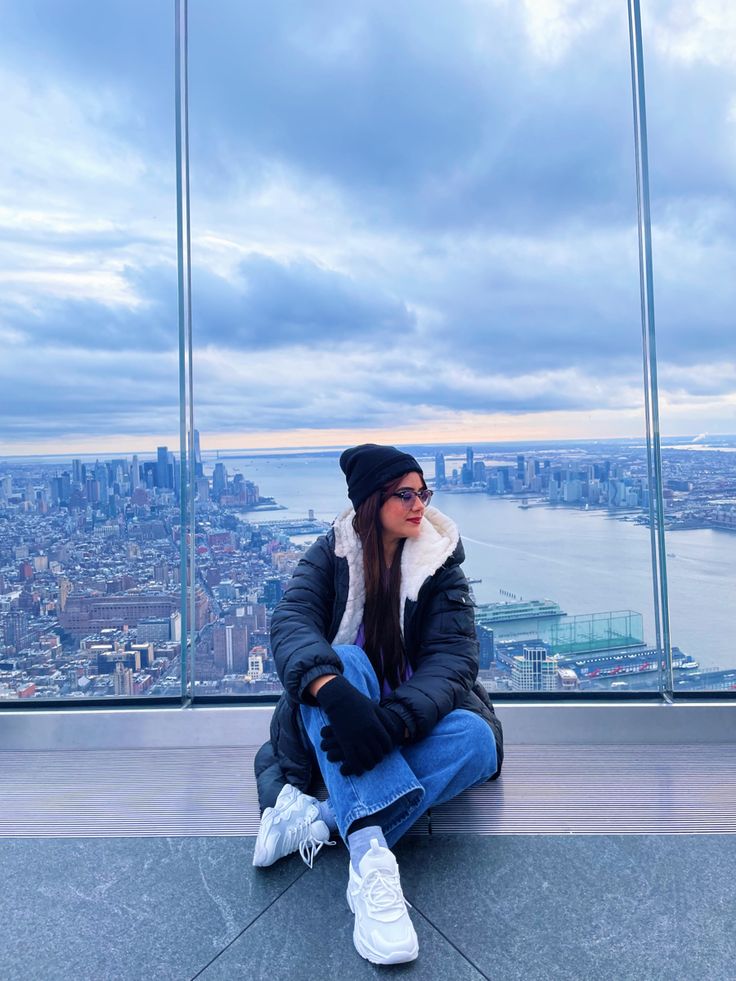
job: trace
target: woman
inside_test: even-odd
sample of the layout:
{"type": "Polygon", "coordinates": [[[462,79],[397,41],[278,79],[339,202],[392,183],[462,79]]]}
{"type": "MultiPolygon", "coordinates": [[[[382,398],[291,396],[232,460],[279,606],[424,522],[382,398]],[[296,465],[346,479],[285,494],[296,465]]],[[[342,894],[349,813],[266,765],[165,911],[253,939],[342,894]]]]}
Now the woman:
{"type": "Polygon", "coordinates": [[[255,765],[262,816],[252,864],[263,867],[299,849],[307,864],[337,830],[351,850],[347,899],[355,916],[354,943],[359,953],[373,963],[387,964],[413,960],[418,954],[417,938],[406,908],[392,846],[428,808],[451,798],[470,786],[499,776],[502,759],[502,730],[485,689],[477,683],[478,649],[468,585],[460,566],[465,554],[454,522],[432,507],[420,464],[394,447],[365,444],[345,450],[340,459],[353,508],[340,515],[329,532],[308,549],[273,615],[271,633],[273,655],[285,692],[274,711],[270,739],[257,754],[255,765]],[[330,797],[323,803],[307,794],[313,779],[320,771],[330,797]]]}

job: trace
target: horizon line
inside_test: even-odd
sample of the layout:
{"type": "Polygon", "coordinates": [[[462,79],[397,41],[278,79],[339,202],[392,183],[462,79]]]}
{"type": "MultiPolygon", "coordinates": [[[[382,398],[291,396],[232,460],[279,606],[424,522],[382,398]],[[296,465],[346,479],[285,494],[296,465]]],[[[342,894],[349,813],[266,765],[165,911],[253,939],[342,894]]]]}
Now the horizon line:
{"type": "MultiPolygon", "coordinates": [[[[479,441],[460,441],[456,440],[420,442],[401,441],[398,445],[413,447],[468,447],[529,446],[567,444],[597,444],[631,442],[646,444],[646,436],[633,436],[529,439],[479,441]]],[[[266,447],[248,447],[226,446],[201,449],[202,456],[223,453],[262,456],[272,453],[292,453],[296,454],[340,452],[344,449],[344,444],[332,444],[299,445],[278,445],[266,447]]],[[[55,453],[0,453],[0,461],[46,459],[71,459],[94,456],[108,458],[156,455],[156,449],[131,449],[108,451],[70,451],[55,453]]],[[[736,434],[698,434],[660,435],[660,441],[676,440],[705,443],[709,437],[718,440],[736,440],[736,434]]],[[[174,446],[171,451],[176,452],[180,447],[174,446]]]]}

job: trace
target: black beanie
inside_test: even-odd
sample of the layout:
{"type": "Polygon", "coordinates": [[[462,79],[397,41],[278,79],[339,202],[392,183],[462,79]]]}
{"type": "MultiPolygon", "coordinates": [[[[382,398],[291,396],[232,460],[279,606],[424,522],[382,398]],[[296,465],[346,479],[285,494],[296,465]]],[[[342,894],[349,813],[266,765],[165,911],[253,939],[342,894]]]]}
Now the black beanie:
{"type": "Polygon", "coordinates": [[[410,472],[418,472],[423,478],[423,470],[414,457],[393,447],[374,444],[363,444],[346,449],[340,456],[340,466],[346,477],[348,488],[348,497],[356,510],[371,494],[392,480],[410,472]]]}

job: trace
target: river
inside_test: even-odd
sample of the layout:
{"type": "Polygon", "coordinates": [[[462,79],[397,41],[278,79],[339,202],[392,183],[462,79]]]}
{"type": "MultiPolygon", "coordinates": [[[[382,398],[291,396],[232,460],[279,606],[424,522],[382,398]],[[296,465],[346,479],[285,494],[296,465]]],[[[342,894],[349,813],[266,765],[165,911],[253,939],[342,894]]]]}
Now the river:
{"type": "MultiPolygon", "coordinates": [[[[501,588],[525,600],[547,598],[557,601],[569,615],[629,609],[643,614],[645,642],[655,643],[649,530],[644,526],[609,516],[608,512],[536,506],[521,510],[517,501],[478,494],[453,494],[439,491],[432,501],[458,523],[466,550],[465,570],[469,578],[482,580],[473,586],[477,602],[498,602],[501,588]]],[[[731,618],[736,594],[735,535],[713,530],[680,530],[666,533],[672,643],[698,659],[703,668],[736,668],[731,618]]],[[[222,460],[230,473],[240,470],[246,478],[258,483],[262,496],[272,496],[288,510],[273,513],[275,518],[303,518],[311,508],[317,518],[330,521],[349,504],[337,456],[292,456],[284,457],[257,456],[222,460]]],[[[428,478],[433,475],[433,461],[421,460],[428,478]]],[[[215,462],[204,458],[208,473],[215,462]]],[[[455,464],[448,459],[448,473],[455,464]]]]}

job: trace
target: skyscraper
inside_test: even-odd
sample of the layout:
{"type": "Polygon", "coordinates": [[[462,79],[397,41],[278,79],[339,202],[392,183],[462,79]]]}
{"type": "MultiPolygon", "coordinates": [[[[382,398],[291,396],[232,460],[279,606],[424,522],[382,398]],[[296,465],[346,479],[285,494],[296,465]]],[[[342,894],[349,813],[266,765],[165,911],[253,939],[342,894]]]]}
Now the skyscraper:
{"type": "Polygon", "coordinates": [[[124,666],[122,662],[118,661],[116,665],[114,676],[114,692],[116,696],[130,696],[134,694],[134,682],[132,669],[124,666]]]}
{"type": "Polygon", "coordinates": [[[223,463],[219,462],[215,465],[213,476],[212,487],[213,498],[218,501],[220,496],[227,491],[227,486],[228,480],[227,475],[227,471],[223,463]]]}
{"type": "Polygon", "coordinates": [[[141,477],[138,456],[133,455],[130,470],[130,482],[131,490],[137,490],[141,485],[141,477]]]}
{"type": "Polygon", "coordinates": [[[466,461],[463,465],[461,471],[461,483],[465,486],[471,486],[474,478],[474,455],[473,448],[469,446],[466,449],[466,461]]]}
{"type": "Polygon", "coordinates": [[[95,479],[99,487],[99,500],[103,507],[107,506],[109,493],[108,476],[107,468],[105,464],[97,461],[94,468],[94,473],[95,479]]]}
{"type": "Polygon", "coordinates": [[[169,455],[167,446],[157,447],[156,485],[158,488],[167,488],[171,486],[169,482],[169,455]]]}
{"type": "Polygon", "coordinates": [[[438,489],[445,485],[446,481],[445,458],[443,453],[439,452],[435,455],[435,485],[438,489]]]}

